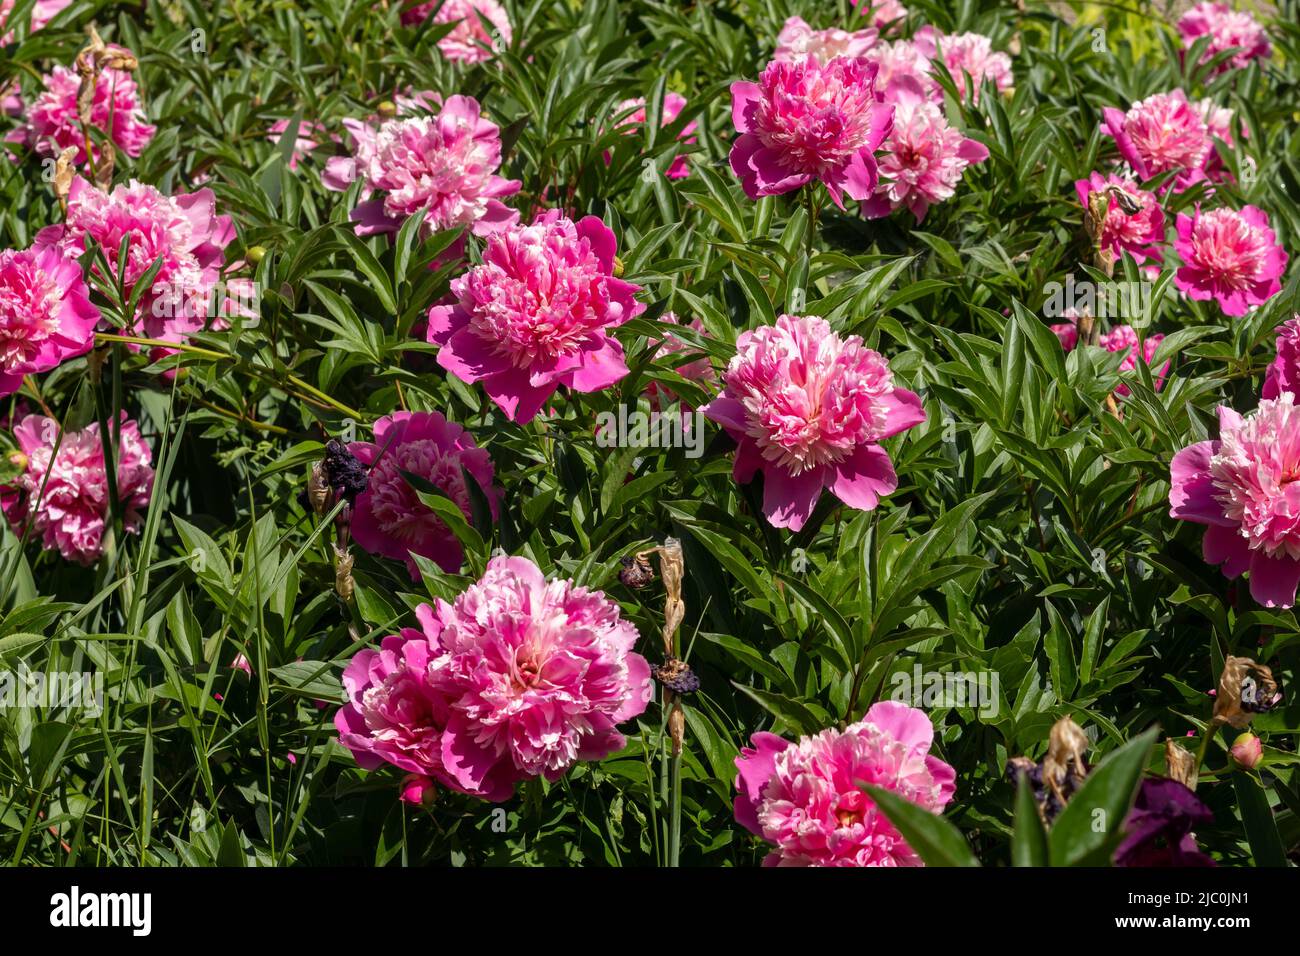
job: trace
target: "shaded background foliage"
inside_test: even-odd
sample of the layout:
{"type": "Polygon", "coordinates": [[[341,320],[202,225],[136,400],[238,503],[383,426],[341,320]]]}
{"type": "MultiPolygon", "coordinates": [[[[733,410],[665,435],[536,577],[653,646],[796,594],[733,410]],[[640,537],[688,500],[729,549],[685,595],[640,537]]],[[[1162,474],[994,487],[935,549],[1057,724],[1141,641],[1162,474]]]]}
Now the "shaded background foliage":
{"type": "MultiPolygon", "coordinates": [[[[984,33],[1014,54],[1015,95],[947,105],[950,118],[992,154],[916,229],[906,212],[878,222],[826,209],[810,246],[806,210],[790,196],[747,201],[729,171],[729,83],[759,72],[787,15],[824,27],[850,5],[781,0],[508,2],[516,41],[492,62],[468,69],[437,54],[438,26],[400,27],[395,6],[363,2],[81,3],[0,51],[0,71],[29,93],[48,64],[72,62],[87,24],[138,53],[147,113],[160,131],[137,161],[119,155],[118,174],[173,191],[209,184],[238,229],[229,260],[260,246],[261,321],[194,337],[227,359],[184,356],[157,364],[119,350],[99,384],[74,362],[42,378],[42,396],[69,428],[94,420],[94,389],[140,418],[159,473],[144,533],[121,537],[95,569],[75,568],[4,533],[0,647],[7,666],[103,672],[108,692],[104,713],[0,712],[0,852],[15,864],[397,863],[646,865],[664,861],[664,728],[657,704],[628,729],[629,749],[548,785],[535,781],[501,809],[448,792],[427,812],[398,804],[393,773],[361,773],[332,731],[341,669],[356,648],[408,622],[416,603],[457,593],[494,547],[614,595],[644,636],[638,649],[654,660],[663,597],[618,584],[618,558],[670,535],[683,539],[687,564],[685,644],[703,686],[688,708],[682,863],[755,866],[765,851],[731,819],[733,758],[756,729],[795,735],[857,718],[911,669],[997,673],[997,710],[933,709],[938,752],[958,770],[958,795],[947,812],[985,864],[1008,863],[1015,792],[1003,775],[1009,756],[1041,755],[1051,723],[1068,713],[1108,752],[1156,724],[1174,738],[1203,727],[1225,653],[1272,661],[1284,684],[1295,674],[1299,630],[1293,612],[1264,610],[1200,558],[1199,531],[1168,518],[1168,462],[1177,450],[1212,433],[1214,406],[1253,407],[1276,325],[1296,309],[1296,279],[1257,313],[1235,321],[1158,283],[1149,317],[1174,368],[1161,392],[1139,366],[1120,420],[1106,412],[1120,357],[1062,351],[1041,316],[1046,284],[1080,268],[1090,254],[1072,184],[1114,158],[1100,112],[1179,85],[1234,108],[1259,172],[1221,190],[1229,202],[1266,208],[1283,247],[1300,250],[1297,4],[1278,4],[1272,61],[1218,77],[1180,61],[1177,36],[1156,6],[908,2],[913,22],[984,33]],[[288,169],[293,130],[312,121],[334,133],[405,88],[474,95],[503,130],[505,174],[524,183],[512,206],[599,215],[617,234],[626,277],[643,286],[647,313],[618,330],[633,374],[600,394],[565,396],[553,417],[514,427],[477,390],[443,374],[413,330],[457,270],[427,266],[454,236],[356,239],[346,221],[355,196],[327,193],[318,181],[330,144],[288,169]],[[734,485],[728,439],[711,428],[702,459],[678,449],[604,450],[593,441],[594,418],[660,382],[696,406],[710,395],[656,356],[660,313],[701,318],[708,335],[681,334],[720,369],[740,332],[786,311],[820,315],[888,355],[899,381],[924,396],[929,421],[887,443],[901,487],[872,514],[842,509],[829,494],[800,533],[776,532],[761,519],[758,488],[734,485]],[[499,524],[483,527],[464,577],[357,555],[355,601],[335,597],[326,533],[299,496],[324,440],[401,407],[441,410],[490,450],[506,498],[499,524]],[[637,95],[650,101],[650,121],[633,137],[613,131],[618,102],[637,95]],[[660,176],[677,153],[676,133],[690,120],[700,124],[688,179],[660,176]],[[660,101],[669,89],[689,100],[674,126],[658,128],[660,101]],[[281,145],[266,136],[277,119],[291,124],[281,145]],[[253,675],[229,666],[243,652],[253,675]]],[[[1256,719],[1267,743],[1261,794],[1273,852],[1300,844],[1295,746],[1300,704],[1256,719]]],[[[16,249],[60,215],[38,157],[18,155],[0,171],[0,233],[16,249]]],[[[1199,841],[1224,863],[1258,862],[1222,747],[1213,747],[1201,793],[1216,815],[1199,841]]],[[[1167,199],[1171,215],[1205,197],[1192,189],[1167,199]]]]}

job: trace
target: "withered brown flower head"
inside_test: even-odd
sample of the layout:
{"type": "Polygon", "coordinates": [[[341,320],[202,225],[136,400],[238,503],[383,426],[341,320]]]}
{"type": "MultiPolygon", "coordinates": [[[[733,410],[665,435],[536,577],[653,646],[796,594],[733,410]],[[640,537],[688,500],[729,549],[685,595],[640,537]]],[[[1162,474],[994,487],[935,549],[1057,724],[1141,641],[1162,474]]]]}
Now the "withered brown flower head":
{"type": "Polygon", "coordinates": [[[1040,763],[1024,756],[1011,758],[1008,762],[1007,777],[1015,782],[1023,773],[1031,786],[1040,817],[1045,825],[1049,825],[1064,807],[1086,778],[1091,768],[1083,758],[1090,744],[1085,733],[1069,716],[1059,719],[1049,733],[1049,752],[1040,763]]]}
{"type": "Polygon", "coordinates": [[[622,568],[619,573],[619,579],[623,584],[631,589],[638,590],[643,589],[655,580],[655,572],[644,554],[624,556],[621,560],[622,568]]]}
{"type": "Polygon", "coordinates": [[[1227,724],[1238,729],[1243,729],[1249,724],[1255,714],[1270,711],[1282,702],[1283,696],[1279,685],[1268,666],[1256,663],[1252,658],[1228,656],[1225,661],[1225,666],[1219,681],[1212,720],[1218,724],[1227,724]]]}
{"type": "Polygon", "coordinates": [[[669,656],[661,665],[651,665],[651,671],[654,679],[676,694],[689,694],[699,689],[700,683],[698,678],[685,661],[669,656]]]}

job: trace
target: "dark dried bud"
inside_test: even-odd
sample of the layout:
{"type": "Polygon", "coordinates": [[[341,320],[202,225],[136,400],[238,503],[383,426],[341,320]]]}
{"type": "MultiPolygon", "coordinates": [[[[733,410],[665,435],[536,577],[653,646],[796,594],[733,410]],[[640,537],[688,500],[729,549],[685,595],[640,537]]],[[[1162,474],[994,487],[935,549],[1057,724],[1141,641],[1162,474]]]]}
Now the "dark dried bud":
{"type": "Polygon", "coordinates": [[[643,589],[655,580],[655,572],[647,559],[642,555],[624,557],[621,561],[622,568],[619,573],[619,580],[630,589],[637,590],[643,589]]]}
{"type": "Polygon", "coordinates": [[[354,503],[357,496],[368,488],[368,475],[366,466],[361,463],[342,442],[332,439],[326,445],[324,468],[330,487],[338,498],[354,503]]]}
{"type": "Polygon", "coordinates": [[[689,694],[699,689],[700,683],[698,678],[684,661],[669,657],[660,665],[651,665],[652,676],[661,684],[668,689],[679,695],[689,694]]]}

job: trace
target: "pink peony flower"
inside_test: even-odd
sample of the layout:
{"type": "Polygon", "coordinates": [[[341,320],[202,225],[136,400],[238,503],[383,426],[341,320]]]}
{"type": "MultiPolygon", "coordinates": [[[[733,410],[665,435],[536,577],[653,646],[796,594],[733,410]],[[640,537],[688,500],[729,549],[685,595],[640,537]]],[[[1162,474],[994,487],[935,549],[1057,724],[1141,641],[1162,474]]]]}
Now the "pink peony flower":
{"type": "Polygon", "coordinates": [[[1277,243],[1266,213],[1249,204],[1238,211],[1219,207],[1204,213],[1197,208],[1193,216],[1177,215],[1175,249],[1184,264],[1175,273],[1174,285],[1194,300],[1216,299],[1227,316],[1242,316],[1280,291],[1280,278],[1286,269],[1288,255],[1277,243]]]}
{"type": "Polygon", "coordinates": [[[702,410],[707,417],[722,425],[738,444],[733,470],[735,481],[746,484],[761,469],[764,477],[763,512],[774,527],[800,530],[826,487],[848,506],[869,511],[898,486],[891,460],[879,442],[926,420],[924,410],[917,395],[896,385],[884,356],[864,346],[860,336],[840,337],[821,317],[781,315],[775,325],[741,333],[737,342],[737,353],[726,368],[723,393],[702,410]]]}
{"type": "MultiPolygon", "coordinates": [[[[56,16],[70,5],[74,0],[37,0],[31,11],[29,25],[29,35],[42,29],[56,16]]],[[[9,17],[13,10],[16,0],[0,0],[0,30],[5,31],[0,45],[8,45],[14,42],[14,32],[7,29],[9,17]]]]}
{"type": "Polygon", "coordinates": [[[94,330],[101,314],[90,302],[80,265],[53,248],[0,251],[0,396],[10,395],[21,387],[25,375],[49,371],[68,359],[88,353],[94,344],[94,330]]]}
{"type": "MultiPolygon", "coordinates": [[[[289,170],[296,170],[299,162],[317,148],[326,136],[326,130],[320,123],[300,119],[293,147],[288,164],[289,170]]],[[[268,130],[267,139],[278,146],[287,132],[290,123],[290,119],[280,119],[271,124],[268,130]]]]}
{"type": "Polygon", "coordinates": [[[867,218],[881,218],[902,207],[909,208],[919,224],[923,220],[930,206],[951,198],[967,166],[985,161],[989,154],[986,147],[949,126],[942,110],[927,98],[913,79],[899,80],[892,89],[895,112],[892,130],[885,143],[885,153],[879,163],[880,180],[874,196],[862,205],[867,218]]]}
{"type": "Polygon", "coordinates": [[[1248,731],[1236,736],[1230,749],[1231,759],[1235,765],[1247,770],[1251,770],[1257,767],[1263,759],[1262,740],[1248,731]]]}
{"type": "Polygon", "coordinates": [[[737,759],[735,815],[737,822],[776,847],[764,861],[764,866],[920,866],[924,863],[860,787],[863,783],[884,788],[937,815],[950,802],[955,790],[955,770],[929,753],[933,740],[933,726],[923,712],[893,700],[874,704],[862,720],[841,730],[828,729],[793,743],[771,733],[756,733],[737,759]]]}
{"type": "Polygon", "coordinates": [[[729,161],[749,198],[786,193],[818,180],[825,183],[835,204],[843,209],[842,193],[860,201],[870,198],[878,182],[875,153],[891,129],[893,108],[885,104],[875,84],[877,68],[863,59],[837,57],[822,65],[811,57],[800,63],[773,61],[765,68],[758,83],[738,82],[731,84],[733,122],[740,135],[733,145],[729,161]]]}
{"type": "Polygon", "coordinates": [[[457,23],[451,32],[438,41],[439,51],[449,60],[473,64],[490,59],[493,52],[498,51],[512,43],[512,31],[507,12],[497,0],[433,0],[403,10],[400,21],[405,25],[421,24],[436,9],[432,24],[457,23]],[[485,17],[494,29],[491,33],[481,19],[485,17]]]}
{"type": "MultiPolygon", "coordinates": [[[[1099,346],[1108,351],[1124,353],[1124,358],[1119,367],[1120,372],[1130,372],[1136,369],[1139,339],[1136,331],[1130,325],[1119,325],[1099,338],[1099,346]]],[[[1142,340],[1142,360],[1144,365],[1150,366],[1159,347],[1165,339],[1163,334],[1155,333],[1142,340]]],[[[1170,366],[1167,361],[1154,375],[1153,383],[1157,392],[1161,389],[1170,366]]],[[[1131,391],[1126,384],[1121,383],[1115,390],[1116,395],[1127,396],[1131,391]]]]}
{"type": "MultiPolygon", "coordinates": [[[[26,468],[3,493],[3,509],[16,535],[23,535],[28,524],[48,550],[57,550],[66,559],[88,567],[100,557],[105,526],[112,513],[99,425],[95,423],[77,432],[62,432],[57,422],[39,415],[29,415],[19,422],[14,431],[26,468]]],[[[149,504],[154,477],[150,450],[139,433],[138,426],[122,412],[120,443],[116,450],[116,480],[126,531],[138,531],[142,520],[139,512],[149,504]]]]}
{"type": "MultiPolygon", "coordinates": [[[[975,33],[944,35],[928,26],[917,31],[914,40],[920,52],[930,59],[942,59],[952,78],[958,94],[964,101],[968,96],[965,75],[970,74],[972,85],[969,98],[978,100],[982,82],[992,81],[998,93],[1010,93],[1014,91],[1014,79],[1011,58],[1005,53],[993,51],[990,37],[975,33]]],[[[938,82],[933,80],[935,95],[941,98],[943,94],[938,82]]]]}
{"type": "MultiPolygon", "coordinates": [[[[355,180],[363,176],[375,153],[378,129],[386,120],[377,113],[364,119],[344,118],[341,123],[347,131],[351,140],[352,156],[330,156],[321,175],[322,184],[328,191],[345,192],[355,180]]],[[[430,91],[416,91],[393,96],[391,119],[425,115],[440,110],[441,96],[430,91]]],[[[370,191],[368,186],[362,194],[369,197],[370,191]]]]}
{"type": "Polygon", "coordinates": [[[133,180],[105,195],[79,175],[71,185],[65,224],[43,228],[34,239],[36,247],[55,247],[68,257],[80,257],[94,241],[102,248],[113,281],[124,284],[129,297],[137,284],[160,257],[163,262],[150,287],[140,298],[137,316],[147,337],[173,342],[182,341],[185,334],[206,327],[211,295],[220,280],[225,248],[235,236],[231,217],[215,215],[215,197],[209,189],[169,196],[133,180]],[[124,239],[129,243],[123,276],[116,275],[119,249],[124,239]]]}
{"type": "Polygon", "coordinates": [[[438,115],[393,119],[383,124],[376,133],[373,148],[356,168],[370,192],[383,194],[360,203],[350,214],[360,235],[396,231],[408,216],[426,212],[426,233],[467,226],[477,235],[486,235],[518,220],[518,213],[502,204],[499,198],[517,193],[522,183],[497,176],[501,149],[498,126],[482,118],[479,105],[472,97],[449,96],[438,115]]]}
{"type": "MultiPolygon", "coordinates": [[[[75,69],[57,65],[42,80],[44,89],[25,110],[24,124],[6,136],[6,141],[24,144],[41,156],[57,156],[65,148],[74,147],[78,150],[74,162],[79,165],[86,163],[86,138],[79,120],[77,101],[81,80],[75,69]]],[[[100,75],[95,87],[90,114],[90,124],[130,157],[138,157],[155,134],[157,128],[147,122],[136,81],[131,72],[106,67],[100,75]]],[[[101,146],[92,141],[91,148],[94,159],[98,162],[101,146]]],[[[118,51],[125,48],[110,46],[118,51]]]]}
{"type": "Polygon", "coordinates": [[[1219,408],[1220,438],[1188,446],[1176,455],[1171,464],[1170,516],[1208,526],[1203,542],[1204,557],[1209,563],[1222,565],[1224,575],[1234,579],[1249,570],[1251,595],[1266,607],[1293,607],[1300,578],[1300,410],[1292,393],[1284,392],[1277,399],[1262,399],[1257,410],[1244,417],[1224,405],[1219,408]]]}
{"type": "Polygon", "coordinates": [[[1167,93],[1155,94],[1132,105],[1126,113],[1114,108],[1103,109],[1102,132],[1114,138],[1122,158],[1140,179],[1146,180],[1175,169],[1179,174],[1171,181],[1175,191],[1180,191],[1206,178],[1205,168],[1214,153],[1213,143],[1202,110],[1190,103],[1182,89],[1167,93]]]}
{"type": "Polygon", "coordinates": [[[1253,58],[1268,58],[1271,54],[1271,47],[1266,30],[1247,12],[1234,11],[1227,2],[1201,2],[1184,14],[1177,24],[1185,47],[1189,50],[1200,37],[1209,35],[1210,41],[1201,58],[1202,63],[1221,53],[1235,49],[1235,54],[1216,68],[1215,73],[1221,73],[1233,68],[1245,68],[1253,58]]]}
{"type": "Polygon", "coordinates": [[[876,43],[877,32],[874,28],[850,32],[836,28],[814,31],[809,24],[800,17],[793,16],[787,19],[778,37],[774,60],[799,63],[811,56],[822,65],[837,56],[861,57],[876,43]]]}
{"type": "Polygon", "coordinates": [[[1069,352],[1077,347],[1079,339],[1076,321],[1072,318],[1070,322],[1050,325],[1051,330],[1058,338],[1064,351],[1069,352]]]}
{"type": "MultiPolygon", "coordinates": [[[[883,91],[886,102],[893,102],[894,94],[900,87],[900,79],[909,78],[920,88],[931,91],[933,97],[931,72],[932,68],[931,59],[922,52],[920,45],[909,40],[899,40],[892,42],[878,42],[862,56],[877,67],[876,88],[883,91]]],[[[941,100],[941,95],[935,99],[941,100]]]]}
{"type": "Polygon", "coordinates": [[[436,360],[445,369],[465,382],[482,382],[488,394],[513,422],[528,423],[560,385],[586,393],[603,389],[628,374],[621,345],[607,331],[640,314],[646,308],[633,298],[639,287],[614,277],[615,235],[597,217],[589,216],[575,224],[553,209],[539,215],[531,226],[514,225],[489,237],[481,263],[451,283],[454,305],[436,305],[429,310],[428,340],[442,345],[436,360]]]}
{"type": "Polygon", "coordinates": [[[653,690],[648,663],[632,649],[639,635],[631,623],[621,618],[618,605],[603,595],[561,579],[548,581],[531,561],[513,556],[491,559],[484,576],[450,604],[421,605],[415,613],[420,626],[383,639],[380,650],[365,649],[354,655],[342,678],[349,700],[334,718],[342,744],[351,750],[362,768],[374,769],[385,763],[493,802],[509,799],[517,782],[541,776],[554,783],[578,760],[600,760],[627,744],[615,726],[644,712],[653,690]]]}
{"type": "Polygon", "coordinates": [[[454,534],[433,510],[422,503],[403,473],[410,473],[430,483],[459,507],[468,520],[472,515],[470,492],[465,472],[478,484],[488,501],[492,517],[497,518],[501,492],[492,485],[494,471],[489,453],[477,446],[468,432],[436,412],[395,412],[374,423],[374,442],[352,442],[347,448],[370,471],[366,490],[357,496],[351,522],[351,536],[366,552],[405,561],[414,580],[420,575],[411,553],[430,559],[450,574],[460,571],[464,550],[454,534]]]}
{"type": "MultiPolygon", "coordinates": [[[[1230,108],[1220,106],[1208,97],[1195,102],[1194,106],[1200,114],[1206,125],[1209,134],[1222,140],[1229,146],[1234,145],[1234,128],[1235,124],[1234,111],[1230,108]]],[[[1241,131],[1244,138],[1246,131],[1242,126],[1241,131]]]]}
{"type": "MultiPolygon", "coordinates": [[[[645,125],[647,115],[644,98],[623,100],[614,109],[615,114],[628,114],[616,123],[618,128],[628,128],[645,125]]],[[[665,93],[661,116],[661,127],[666,127],[676,121],[688,101],[681,95],[672,91],[665,93]]],[[[688,163],[690,159],[685,155],[677,155],[665,175],[671,179],[683,178],[689,175],[688,163]]],[[[697,142],[695,134],[699,124],[695,121],[691,121],[684,126],[677,138],[682,142],[693,145],[697,142]]]]}
{"type": "Polygon", "coordinates": [[[1276,357],[1267,372],[1261,396],[1266,399],[1274,399],[1284,392],[1288,392],[1300,399],[1300,314],[1285,322],[1277,331],[1276,357]]]}
{"type": "Polygon", "coordinates": [[[1155,194],[1141,189],[1136,184],[1112,173],[1105,177],[1094,171],[1087,180],[1078,180],[1075,184],[1079,199],[1085,210],[1089,210],[1089,197],[1093,193],[1106,191],[1110,193],[1105,221],[1102,227],[1101,247],[1119,258],[1126,251],[1140,264],[1149,260],[1162,261],[1162,254],[1159,248],[1165,237],[1165,223],[1163,211],[1155,194]]]}

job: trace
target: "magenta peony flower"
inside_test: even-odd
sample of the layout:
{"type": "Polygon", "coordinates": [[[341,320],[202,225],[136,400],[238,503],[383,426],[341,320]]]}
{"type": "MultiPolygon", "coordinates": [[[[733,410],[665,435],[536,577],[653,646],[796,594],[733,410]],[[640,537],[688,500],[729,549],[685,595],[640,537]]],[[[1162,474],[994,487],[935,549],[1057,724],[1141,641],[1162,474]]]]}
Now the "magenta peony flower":
{"type": "Polygon", "coordinates": [[[1178,174],[1171,183],[1175,191],[1180,191],[1206,178],[1205,168],[1215,150],[1201,108],[1190,103],[1182,89],[1167,93],[1155,94],[1132,105],[1126,114],[1115,108],[1104,108],[1102,131],[1114,139],[1122,157],[1140,179],[1146,180],[1166,172],[1177,170],[1178,174]]]}
{"type": "Polygon", "coordinates": [[[1101,247],[1119,258],[1126,251],[1140,264],[1149,260],[1162,261],[1162,254],[1159,248],[1165,237],[1165,223],[1163,211],[1155,194],[1141,189],[1136,184],[1112,173],[1105,177],[1094,171],[1087,180],[1078,180],[1075,184],[1079,199],[1085,210],[1089,209],[1089,197],[1092,193],[1106,191],[1110,193],[1106,216],[1102,228],[1101,247]],[[1123,204],[1116,193],[1123,194],[1123,204]],[[1125,206],[1136,210],[1132,212],[1126,211],[1125,206]]]}
{"type": "MultiPolygon", "coordinates": [[[[628,113],[616,124],[619,129],[645,125],[647,116],[644,97],[621,101],[615,108],[615,114],[628,113]]],[[[672,91],[665,93],[661,116],[661,127],[666,127],[676,121],[688,101],[681,95],[672,91]]],[[[685,155],[677,155],[665,174],[669,179],[683,178],[689,175],[688,163],[690,159],[685,155]]],[[[682,142],[693,145],[697,140],[695,135],[698,125],[697,121],[691,121],[684,126],[677,138],[682,142]]]]}
{"type": "Polygon", "coordinates": [[[842,193],[860,201],[871,197],[878,181],[875,153],[891,129],[893,108],[885,104],[875,84],[876,67],[865,60],[837,57],[822,65],[811,57],[800,63],[771,61],[757,83],[739,81],[731,85],[733,122],[740,135],[731,148],[730,163],[749,198],[786,193],[818,180],[825,183],[835,204],[843,209],[842,193]]]}
{"type": "MultiPolygon", "coordinates": [[[[921,53],[931,60],[942,59],[951,75],[958,94],[964,101],[968,96],[965,75],[969,73],[972,83],[970,98],[978,100],[982,82],[992,81],[998,93],[1014,93],[1014,81],[1011,58],[1005,53],[993,51],[990,37],[975,33],[944,35],[926,25],[915,34],[914,41],[921,53]]],[[[943,92],[937,81],[932,81],[935,95],[942,99],[943,92]]]]}
{"type": "Polygon", "coordinates": [[[1221,564],[1224,575],[1233,579],[1250,570],[1250,591],[1255,600],[1268,607],[1293,607],[1300,578],[1300,411],[1291,392],[1284,392],[1277,399],[1262,399],[1257,410],[1244,417],[1224,405],[1219,408],[1220,438],[1188,446],[1176,455],[1171,464],[1170,516],[1209,526],[1202,544],[1207,562],[1221,564]]]}
{"type": "Polygon", "coordinates": [[[1280,291],[1280,278],[1286,269],[1288,255],[1277,243],[1266,213],[1249,204],[1238,211],[1219,207],[1204,213],[1197,208],[1193,216],[1177,215],[1175,249],[1184,264],[1175,273],[1174,285],[1194,300],[1216,299],[1227,316],[1242,316],[1280,291]]]}
{"type": "Polygon", "coordinates": [[[473,64],[490,59],[493,52],[498,51],[512,43],[512,31],[507,12],[497,0],[431,0],[403,10],[400,21],[405,25],[420,24],[436,9],[432,22],[436,24],[457,23],[451,32],[438,41],[439,51],[449,60],[473,64]],[[492,32],[484,26],[483,17],[495,28],[492,32]]]}
{"type": "Polygon", "coordinates": [[[49,371],[68,359],[88,353],[94,344],[94,330],[101,314],[90,302],[80,266],[75,260],[65,258],[56,248],[0,251],[0,396],[10,395],[21,387],[25,375],[49,371]]]}
{"type": "Polygon", "coordinates": [[[511,421],[529,422],[560,385],[587,393],[605,388],[628,374],[621,345],[607,331],[640,314],[646,308],[633,297],[640,287],[613,277],[616,237],[597,217],[589,216],[575,224],[554,209],[540,214],[531,226],[514,225],[489,237],[481,263],[451,283],[455,305],[435,305],[429,310],[428,340],[442,345],[436,360],[442,367],[465,382],[479,382],[511,421]]]}
{"type": "Polygon", "coordinates": [[[1268,58],[1271,54],[1271,47],[1266,30],[1248,13],[1234,10],[1227,2],[1201,2],[1183,15],[1178,24],[1185,48],[1189,49],[1201,36],[1210,36],[1210,41],[1202,56],[1202,63],[1221,53],[1235,49],[1235,54],[1216,68],[1215,73],[1221,73],[1233,68],[1245,68],[1253,58],[1268,58]]]}
{"type": "MultiPolygon", "coordinates": [[[[103,532],[112,512],[99,426],[95,423],[77,432],[61,432],[57,421],[38,415],[27,415],[13,430],[25,462],[25,470],[2,494],[4,512],[16,534],[23,535],[28,524],[40,536],[46,550],[57,550],[64,558],[89,567],[101,554],[103,532]]],[[[116,457],[116,482],[127,531],[138,531],[141,523],[140,511],[149,504],[154,477],[150,450],[139,433],[138,426],[123,413],[116,457]]]]}
{"type": "Polygon", "coordinates": [[[367,489],[357,496],[351,522],[351,535],[360,547],[370,553],[405,561],[413,579],[420,577],[412,553],[428,558],[450,574],[460,571],[464,550],[453,533],[432,509],[421,503],[403,472],[423,478],[456,503],[468,520],[472,515],[470,494],[465,472],[477,483],[488,500],[492,518],[497,518],[501,492],[492,485],[494,471],[489,453],[477,446],[468,432],[436,412],[395,412],[376,421],[372,442],[352,442],[347,448],[369,470],[367,489]]]}
{"type": "Polygon", "coordinates": [[[967,166],[985,161],[989,154],[986,147],[949,126],[942,110],[927,99],[915,80],[900,79],[891,89],[895,106],[894,123],[879,164],[880,179],[874,196],[862,205],[867,218],[881,218],[902,207],[908,208],[920,224],[930,206],[951,198],[967,166]]]}
{"type": "Polygon", "coordinates": [[[921,866],[922,861],[861,788],[863,783],[881,787],[937,814],[950,802],[955,790],[954,768],[928,753],[933,741],[933,726],[923,712],[898,702],[886,701],[874,704],[862,720],[841,731],[831,728],[793,743],[771,733],[756,733],[737,759],[735,820],[777,848],[765,859],[764,866],[921,866]]]}
{"type": "Polygon", "coordinates": [[[159,258],[163,261],[150,289],[141,296],[137,317],[147,337],[174,342],[182,341],[185,334],[204,328],[211,309],[210,296],[220,280],[225,248],[235,236],[231,217],[215,215],[215,197],[209,189],[169,196],[133,180],[105,195],[79,175],[71,185],[65,224],[43,228],[34,239],[36,247],[55,247],[69,257],[80,257],[94,241],[100,245],[114,281],[124,283],[128,294],[159,258]],[[129,241],[124,275],[117,277],[118,251],[124,239],[129,241]]]}
{"type": "MultiPolygon", "coordinates": [[[[41,156],[57,156],[65,148],[76,147],[75,163],[79,165],[86,163],[85,138],[79,118],[77,100],[81,80],[75,69],[57,65],[42,81],[44,89],[25,110],[24,124],[6,136],[6,141],[24,144],[41,156]]],[[[129,156],[137,158],[156,133],[156,127],[148,123],[133,73],[106,67],[96,82],[89,123],[129,156]]],[[[91,148],[95,161],[99,159],[100,144],[92,142],[91,148]]],[[[111,45],[110,49],[125,50],[111,45]]]]}
{"type": "Polygon", "coordinates": [[[407,217],[423,211],[426,215],[426,233],[467,226],[477,235],[486,235],[518,220],[518,213],[502,204],[499,198],[517,193],[522,183],[495,175],[502,157],[498,126],[482,118],[478,102],[469,96],[449,96],[438,115],[389,120],[378,128],[373,144],[356,168],[370,192],[383,194],[360,203],[351,213],[359,235],[396,231],[407,217]]]}
{"type": "Polygon", "coordinates": [[[1079,339],[1076,319],[1072,318],[1070,322],[1050,325],[1050,329],[1058,338],[1064,351],[1068,352],[1077,347],[1079,339]]]}
{"type": "Polygon", "coordinates": [[[493,802],[509,799],[517,782],[541,776],[554,783],[578,760],[599,760],[627,744],[615,726],[644,712],[652,692],[650,669],[645,659],[632,651],[639,634],[611,599],[565,580],[547,580],[537,566],[523,557],[492,558],[483,577],[449,604],[421,605],[415,613],[420,626],[383,639],[380,650],[364,649],[355,655],[342,676],[349,701],[335,716],[340,739],[365,770],[388,764],[493,802]]]}
{"type": "MultiPolygon", "coordinates": [[[[1099,338],[1099,346],[1108,351],[1124,353],[1124,358],[1119,367],[1120,372],[1131,372],[1137,368],[1139,338],[1136,331],[1129,325],[1119,325],[1099,338]]],[[[1164,335],[1157,333],[1145,338],[1142,342],[1142,362],[1149,367],[1159,347],[1164,340],[1164,335]]],[[[1153,376],[1153,384],[1158,392],[1162,387],[1170,366],[1167,361],[1153,376]]],[[[1130,395],[1130,388],[1122,383],[1115,390],[1116,395],[1125,396],[1130,395]]]]}
{"type": "Polygon", "coordinates": [[[813,30],[809,24],[799,16],[788,17],[778,37],[774,58],[779,61],[800,63],[810,56],[822,65],[837,56],[861,57],[876,43],[877,32],[874,28],[850,32],[836,28],[820,30],[813,30]]]}
{"type": "Polygon", "coordinates": [[[898,486],[890,457],[878,442],[926,420],[919,397],[895,385],[885,357],[864,346],[860,336],[840,337],[821,317],[781,315],[775,325],[743,332],[737,340],[737,353],[724,372],[724,392],[701,410],[708,418],[722,425],[738,444],[733,469],[735,481],[746,484],[761,469],[764,477],[763,512],[774,527],[800,530],[826,487],[848,506],[869,511],[898,486]]]}
{"type": "Polygon", "coordinates": [[[1276,357],[1267,372],[1261,396],[1266,399],[1274,399],[1284,392],[1292,393],[1300,400],[1300,314],[1285,322],[1277,331],[1276,357]]]}

